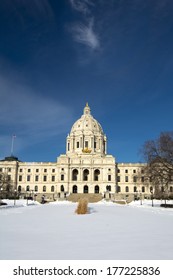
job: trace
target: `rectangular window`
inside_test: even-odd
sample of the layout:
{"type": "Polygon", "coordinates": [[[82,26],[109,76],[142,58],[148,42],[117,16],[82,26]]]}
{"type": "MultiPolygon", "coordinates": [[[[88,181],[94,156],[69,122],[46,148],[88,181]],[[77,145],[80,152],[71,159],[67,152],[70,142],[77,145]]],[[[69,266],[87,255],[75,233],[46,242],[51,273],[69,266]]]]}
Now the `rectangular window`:
{"type": "Polygon", "coordinates": [[[31,172],[31,169],[28,169],[28,172],[31,172]]]}
{"type": "Polygon", "coordinates": [[[133,182],[137,182],[137,177],[135,175],[133,178],[133,182]]]}
{"type": "Polygon", "coordinates": [[[64,175],[62,173],[61,177],[61,181],[65,180],[64,179],[64,175]]]}
{"type": "Polygon", "coordinates": [[[85,141],[85,148],[88,148],[88,141],[85,141]]]}
{"type": "Polygon", "coordinates": [[[47,180],[47,176],[45,174],[43,177],[43,181],[46,182],[47,180]]]}
{"type": "Polygon", "coordinates": [[[30,175],[27,175],[27,181],[30,181],[30,175]]]}
{"type": "Polygon", "coordinates": [[[77,148],[79,148],[79,142],[77,142],[76,145],[77,148]]]}
{"type": "Polygon", "coordinates": [[[39,176],[37,174],[35,177],[35,181],[39,181],[39,176]]]}
{"type": "Polygon", "coordinates": [[[55,169],[52,169],[52,173],[55,173],[55,169]]]}
{"type": "Polygon", "coordinates": [[[11,172],[11,168],[8,168],[8,172],[11,172]]]}
{"type": "Polygon", "coordinates": [[[141,182],[144,182],[144,176],[141,177],[141,182]]]}
{"type": "Polygon", "coordinates": [[[121,181],[120,176],[117,176],[117,181],[120,182],[121,181]]]}
{"type": "Polygon", "coordinates": [[[94,149],[96,149],[96,142],[94,142],[94,149]]]}
{"type": "Polygon", "coordinates": [[[19,175],[19,180],[21,183],[22,179],[22,175],[19,175]]]}
{"type": "Polygon", "coordinates": [[[125,173],[128,173],[128,170],[126,168],[125,173]]]}
{"type": "Polygon", "coordinates": [[[2,172],[2,168],[0,168],[0,172],[2,172]]]}
{"type": "Polygon", "coordinates": [[[56,181],[55,180],[55,176],[52,176],[52,182],[56,181]]]}
{"type": "Polygon", "coordinates": [[[128,182],[128,176],[125,176],[125,182],[128,182]]]}
{"type": "Polygon", "coordinates": [[[136,170],[133,170],[133,173],[136,173],[136,170]]]}
{"type": "Polygon", "coordinates": [[[39,171],[39,169],[36,169],[37,174],[39,171]]]}
{"type": "Polygon", "coordinates": [[[111,181],[111,175],[108,175],[108,181],[111,181]]]}
{"type": "Polygon", "coordinates": [[[44,169],[44,172],[47,172],[47,169],[44,169]]]}
{"type": "Polygon", "coordinates": [[[19,172],[23,172],[23,169],[19,169],[19,172]]]}

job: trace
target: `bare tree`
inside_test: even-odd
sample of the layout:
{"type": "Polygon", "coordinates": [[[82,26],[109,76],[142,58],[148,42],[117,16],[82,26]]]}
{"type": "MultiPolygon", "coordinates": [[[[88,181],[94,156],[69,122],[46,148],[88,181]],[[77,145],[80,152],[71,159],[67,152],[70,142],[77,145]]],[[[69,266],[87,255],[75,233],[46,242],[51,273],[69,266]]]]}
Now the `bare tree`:
{"type": "Polygon", "coordinates": [[[1,198],[0,196],[1,200],[3,198],[7,198],[13,195],[14,192],[13,187],[12,181],[10,176],[6,173],[1,172],[0,175],[0,190],[1,194],[0,192],[1,198]]]}
{"type": "Polygon", "coordinates": [[[145,168],[145,183],[147,184],[151,183],[154,189],[154,193],[156,197],[165,198],[165,199],[169,197],[170,191],[170,183],[173,183],[173,132],[162,132],[158,138],[158,139],[154,140],[150,140],[145,142],[142,149],[142,153],[147,164],[145,168]]]}

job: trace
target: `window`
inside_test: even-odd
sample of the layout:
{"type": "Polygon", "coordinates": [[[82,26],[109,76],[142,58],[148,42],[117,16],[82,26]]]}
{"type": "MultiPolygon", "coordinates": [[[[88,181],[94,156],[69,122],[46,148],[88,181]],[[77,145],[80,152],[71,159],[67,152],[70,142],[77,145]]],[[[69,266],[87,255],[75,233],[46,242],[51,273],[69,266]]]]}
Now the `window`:
{"type": "Polygon", "coordinates": [[[98,181],[99,179],[100,172],[97,168],[95,171],[94,169],[94,181],[98,181]]]}
{"type": "Polygon", "coordinates": [[[21,186],[18,186],[18,192],[21,192],[22,188],[21,186]]]}
{"type": "Polygon", "coordinates": [[[11,172],[11,168],[8,168],[8,172],[11,172]]]}
{"type": "Polygon", "coordinates": [[[95,193],[99,193],[99,186],[95,186],[95,190],[94,191],[95,193]]]}
{"type": "Polygon", "coordinates": [[[43,181],[46,182],[47,180],[47,176],[45,174],[43,177],[43,181]]]}
{"type": "Polygon", "coordinates": [[[77,181],[78,171],[79,170],[75,169],[72,171],[72,179],[73,181],[77,181]]]}
{"type": "Polygon", "coordinates": [[[141,182],[144,182],[144,176],[141,177],[141,182]]]}
{"type": "Polygon", "coordinates": [[[108,175],[108,181],[111,181],[111,175],[108,175]]]}
{"type": "Polygon", "coordinates": [[[85,148],[88,148],[88,141],[85,141],[85,148]]]}
{"type": "Polygon", "coordinates": [[[45,174],[47,171],[47,169],[44,169],[45,174]]]}
{"type": "Polygon", "coordinates": [[[64,192],[64,186],[62,184],[60,190],[62,192],[64,192]]]}
{"type": "Polygon", "coordinates": [[[121,192],[121,187],[120,186],[116,186],[116,191],[117,193],[121,192]]]}
{"type": "Polygon", "coordinates": [[[26,189],[26,191],[30,191],[30,186],[27,186],[26,189]]]}
{"type": "Polygon", "coordinates": [[[117,182],[120,182],[121,180],[120,176],[117,176],[117,182]]]}
{"type": "Polygon", "coordinates": [[[61,174],[61,181],[64,181],[64,174],[61,174]]]}
{"type": "Polygon", "coordinates": [[[23,169],[19,169],[19,172],[23,172],[23,169]]]}
{"type": "Polygon", "coordinates": [[[70,148],[70,143],[68,143],[67,151],[68,150],[69,152],[70,148]]]}
{"type": "Polygon", "coordinates": [[[125,176],[125,182],[128,182],[128,176],[125,176]]]}
{"type": "Polygon", "coordinates": [[[31,169],[28,169],[28,172],[31,172],[31,169]]]}
{"type": "Polygon", "coordinates": [[[88,181],[89,170],[87,169],[86,168],[83,172],[83,179],[84,181],[88,181]]]}
{"type": "Polygon", "coordinates": [[[30,181],[30,177],[32,176],[28,175],[27,176],[27,181],[30,181]]]}
{"type": "Polygon", "coordinates": [[[171,185],[170,190],[170,192],[173,192],[173,187],[171,185]]]}
{"type": "Polygon", "coordinates": [[[84,186],[84,190],[83,191],[84,193],[88,193],[88,186],[84,186]]]}
{"type": "Polygon", "coordinates": [[[134,186],[134,192],[137,192],[137,188],[138,187],[134,186]]]}
{"type": "Polygon", "coordinates": [[[128,173],[128,170],[126,168],[125,173],[128,173]]]}
{"type": "Polygon", "coordinates": [[[37,174],[39,171],[39,169],[36,169],[37,174]]]}
{"type": "Polygon", "coordinates": [[[79,142],[77,142],[76,145],[77,148],[79,148],[79,142]]]}
{"type": "Polygon", "coordinates": [[[39,181],[39,176],[37,175],[36,174],[35,179],[36,182],[39,181]]]}
{"type": "Polygon", "coordinates": [[[35,186],[34,191],[37,192],[38,192],[38,186],[35,186]]]}
{"type": "Polygon", "coordinates": [[[0,168],[0,172],[2,172],[2,168],[0,168]]]}
{"type": "Polygon", "coordinates": [[[143,185],[142,187],[142,191],[144,194],[145,190],[145,187],[143,185]]]}
{"type": "Polygon", "coordinates": [[[125,192],[129,192],[129,187],[127,185],[125,188],[125,192]]]}
{"type": "Polygon", "coordinates": [[[133,182],[137,182],[137,177],[135,175],[133,178],[133,182]]]}
{"type": "Polygon", "coordinates": [[[19,175],[19,180],[21,183],[22,179],[22,175],[19,175]]]}
{"type": "Polygon", "coordinates": [[[73,186],[72,192],[75,193],[76,193],[78,192],[76,184],[75,186],[73,186]]]}
{"type": "Polygon", "coordinates": [[[52,169],[52,173],[55,173],[55,169],[52,169]]]}
{"type": "Polygon", "coordinates": [[[118,169],[117,172],[120,173],[120,169],[118,169]]]}
{"type": "Polygon", "coordinates": [[[52,176],[52,182],[56,181],[55,180],[55,176],[52,176]]]}
{"type": "Polygon", "coordinates": [[[133,170],[133,173],[136,173],[136,170],[133,170]]]}
{"type": "Polygon", "coordinates": [[[107,191],[111,191],[111,186],[109,185],[107,185],[106,188],[107,191]]]}
{"type": "Polygon", "coordinates": [[[94,142],[94,149],[96,149],[96,142],[94,142]]]}
{"type": "Polygon", "coordinates": [[[54,186],[51,186],[51,192],[54,192],[55,189],[54,186]]]}
{"type": "Polygon", "coordinates": [[[43,186],[43,192],[46,192],[46,186],[43,186]]]}

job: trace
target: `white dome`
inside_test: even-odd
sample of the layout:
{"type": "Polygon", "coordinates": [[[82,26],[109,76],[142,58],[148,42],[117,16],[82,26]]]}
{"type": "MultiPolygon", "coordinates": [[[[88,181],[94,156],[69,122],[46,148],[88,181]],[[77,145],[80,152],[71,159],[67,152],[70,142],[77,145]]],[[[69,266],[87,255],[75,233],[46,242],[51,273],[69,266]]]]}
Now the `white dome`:
{"type": "Polygon", "coordinates": [[[67,154],[73,155],[74,154],[82,155],[91,154],[96,154],[105,155],[106,153],[107,145],[107,141],[106,137],[103,132],[102,128],[98,121],[94,119],[92,115],[91,116],[90,108],[87,103],[84,109],[83,115],[72,126],[70,134],[67,137],[66,148],[67,154]]]}
{"type": "Polygon", "coordinates": [[[81,117],[81,118],[76,121],[72,127],[70,134],[74,134],[72,135],[79,134],[80,132],[84,133],[91,132],[95,135],[103,135],[103,131],[101,126],[97,120],[93,118],[93,117],[90,112],[90,108],[87,103],[84,109],[84,113],[81,117]]]}

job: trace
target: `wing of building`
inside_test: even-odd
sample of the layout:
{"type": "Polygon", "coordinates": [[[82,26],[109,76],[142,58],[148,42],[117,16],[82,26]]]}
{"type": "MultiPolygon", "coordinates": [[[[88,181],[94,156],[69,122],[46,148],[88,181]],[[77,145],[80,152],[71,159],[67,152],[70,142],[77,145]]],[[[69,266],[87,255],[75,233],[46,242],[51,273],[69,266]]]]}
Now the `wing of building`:
{"type": "MultiPolygon", "coordinates": [[[[43,195],[49,200],[63,198],[72,194],[99,194],[113,199],[120,198],[126,198],[139,192],[144,196],[147,196],[150,192],[150,186],[147,187],[143,185],[143,178],[141,177],[139,182],[137,182],[137,174],[142,172],[144,164],[136,163],[117,163],[115,159],[112,155],[107,154],[107,138],[99,122],[92,116],[90,108],[88,104],[86,104],[82,115],[73,125],[70,132],[67,137],[66,142],[66,154],[63,154],[58,157],[56,162],[21,162],[15,157],[7,157],[3,160],[0,161],[0,173],[7,175],[10,180],[13,187],[21,196],[34,195],[34,194],[40,197],[43,195]]],[[[3,192],[3,187],[1,187],[1,192],[3,192]]]]}

